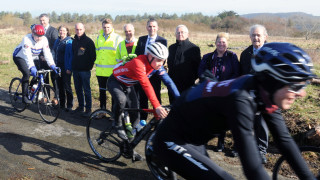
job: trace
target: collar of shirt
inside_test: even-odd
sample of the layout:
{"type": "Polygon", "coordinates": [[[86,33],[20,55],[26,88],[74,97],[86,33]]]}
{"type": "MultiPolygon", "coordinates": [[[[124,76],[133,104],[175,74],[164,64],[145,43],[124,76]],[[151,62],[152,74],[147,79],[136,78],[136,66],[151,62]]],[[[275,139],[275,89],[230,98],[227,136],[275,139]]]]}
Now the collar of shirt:
{"type": "Polygon", "coordinates": [[[157,37],[157,35],[156,35],[152,37],[151,38],[148,34],[148,37],[147,44],[154,43],[157,37]]]}
{"type": "Polygon", "coordinates": [[[45,28],[44,26],[45,32],[45,34],[48,29],[50,25],[48,24],[45,28]]]}
{"type": "Polygon", "coordinates": [[[104,32],[103,35],[105,39],[106,40],[107,40],[110,34],[107,34],[107,36],[104,32]]]}
{"type": "Polygon", "coordinates": [[[127,40],[124,41],[127,43],[129,43],[136,42],[136,38],[133,38],[131,41],[127,40]]]}
{"type": "Polygon", "coordinates": [[[257,49],[253,47],[253,55],[256,55],[260,48],[257,49]]]}

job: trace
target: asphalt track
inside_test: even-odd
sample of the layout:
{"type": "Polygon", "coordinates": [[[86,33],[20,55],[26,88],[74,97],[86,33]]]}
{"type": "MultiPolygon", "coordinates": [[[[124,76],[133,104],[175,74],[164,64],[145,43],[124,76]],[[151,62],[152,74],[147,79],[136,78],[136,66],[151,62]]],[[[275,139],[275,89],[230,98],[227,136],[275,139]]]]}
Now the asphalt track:
{"type": "MultiPolygon", "coordinates": [[[[32,105],[27,109],[20,113],[15,111],[11,106],[8,93],[6,89],[0,89],[0,179],[88,179],[133,180],[154,179],[147,166],[145,161],[133,163],[129,160],[122,157],[117,161],[112,163],[105,163],[97,159],[91,150],[86,139],[85,128],[87,119],[80,116],[64,112],[60,115],[58,120],[52,124],[47,124],[41,120],[41,118],[37,111],[36,105],[32,105]]],[[[219,165],[227,171],[236,179],[245,179],[238,159],[225,157],[223,153],[215,153],[209,149],[209,156],[219,165]]],[[[140,154],[144,154],[144,141],[142,141],[135,150],[140,154]]]]}

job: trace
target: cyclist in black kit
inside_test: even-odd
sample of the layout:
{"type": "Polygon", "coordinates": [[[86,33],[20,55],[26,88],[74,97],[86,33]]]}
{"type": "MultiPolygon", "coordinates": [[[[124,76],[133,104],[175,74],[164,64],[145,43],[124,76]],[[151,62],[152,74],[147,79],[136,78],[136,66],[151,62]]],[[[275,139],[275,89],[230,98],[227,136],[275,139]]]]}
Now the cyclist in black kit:
{"type": "Polygon", "coordinates": [[[257,112],[262,113],[278,147],[282,154],[286,156],[287,160],[301,180],[316,179],[309,170],[287,128],[284,120],[279,109],[289,109],[296,98],[305,96],[306,92],[304,89],[311,79],[315,77],[311,60],[307,53],[295,45],[287,43],[269,43],[264,45],[252,61],[252,66],[257,73],[254,75],[248,75],[242,76],[236,79],[218,82],[207,80],[190,89],[177,99],[168,116],[158,128],[154,140],[154,152],[163,162],[168,167],[186,179],[233,179],[232,176],[225,171],[211,160],[207,155],[204,145],[218,133],[226,130],[231,129],[234,138],[235,146],[238,151],[245,175],[249,179],[261,180],[270,179],[262,164],[261,159],[256,143],[253,126],[254,117],[257,112]]]}

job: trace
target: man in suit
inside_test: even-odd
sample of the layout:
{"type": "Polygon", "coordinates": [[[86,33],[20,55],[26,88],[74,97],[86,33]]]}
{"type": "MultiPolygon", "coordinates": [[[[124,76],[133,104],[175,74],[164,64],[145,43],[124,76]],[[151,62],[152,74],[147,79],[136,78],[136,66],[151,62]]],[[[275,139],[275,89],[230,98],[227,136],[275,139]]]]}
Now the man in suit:
{"type": "MultiPolygon", "coordinates": [[[[251,63],[251,59],[265,43],[268,36],[266,28],[261,25],[257,24],[250,27],[250,37],[252,44],[241,53],[240,60],[240,75],[250,74],[254,74],[255,72],[252,67],[251,63]]],[[[267,151],[268,143],[268,133],[269,131],[267,126],[264,120],[261,115],[262,114],[256,114],[255,119],[254,127],[258,146],[261,156],[263,164],[267,163],[267,160],[265,156],[267,151]]]]}
{"type": "MultiPolygon", "coordinates": [[[[41,14],[39,17],[40,24],[44,27],[45,31],[45,35],[48,40],[49,46],[51,53],[53,52],[53,47],[55,42],[58,37],[58,30],[49,24],[49,18],[48,14],[41,14]]],[[[39,56],[39,64],[40,68],[49,69],[43,55],[43,53],[42,52],[39,56]]],[[[58,87],[56,82],[55,73],[51,72],[50,75],[52,83],[56,91],[57,93],[58,91],[58,87]]],[[[49,76],[48,76],[44,79],[45,83],[49,84],[49,76]]],[[[57,63],[56,61],[55,63],[57,63]]]]}
{"type": "Polygon", "coordinates": [[[40,23],[45,29],[45,35],[47,38],[49,43],[49,47],[52,52],[52,50],[55,40],[58,38],[58,33],[57,29],[50,25],[49,22],[49,16],[46,14],[41,14],[39,17],[40,23]]]}
{"type": "MultiPolygon", "coordinates": [[[[136,55],[146,55],[146,49],[148,45],[152,43],[159,42],[164,45],[167,46],[167,41],[166,39],[162,37],[157,35],[158,29],[158,24],[156,20],[152,18],[148,20],[146,28],[148,32],[148,35],[139,37],[138,42],[136,49],[136,55]]],[[[157,97],[161,105],[161,93],[160,95],[161,87],[161,81],[159,77],[160,76],[154,75],[150,78],[150,81],[153,87],[157,97]]],[[[139,84],[135,86],[136,91],[139,96],[140,106],[140,108],[148,108],[148,99],[145,94],[140,85],[141,84],[139,84]]],[[[141,119],[147,119],[147,114],[145,113],[141,113],[141,119]]]]}

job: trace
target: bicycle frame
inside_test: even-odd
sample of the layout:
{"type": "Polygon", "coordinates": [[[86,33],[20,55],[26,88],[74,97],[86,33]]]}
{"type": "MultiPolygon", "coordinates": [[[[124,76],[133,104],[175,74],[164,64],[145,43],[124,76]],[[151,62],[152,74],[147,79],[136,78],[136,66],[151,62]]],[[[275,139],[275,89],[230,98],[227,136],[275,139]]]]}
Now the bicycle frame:
{"type": "Polygon", "coordinates": [[[37,73],[36,79],[38,80],[38,85],[34,92],[30,93],[29,91],[28,96],[29,100],[33,101],[37,93],[41,87],[45,85],[44,78],[45,77],[47,76],[48,72],[53,71],[51,70],[39,70],[37,73]]]}
{"type": "Polygon", "coordinates": [[[137,112],[141,112],[152,113],[154,117],[138,132],[137,133],[134,138],[129,144],[130,144],[132,148],[135,148],[145,136],[149,133],[150,133],[151,129],[157,126],[159,123],[161,119],[156,112],[155,109],[143,109],[129,108],[125,108],[121,110],[121,113],[133,111],[137,112]]]}

